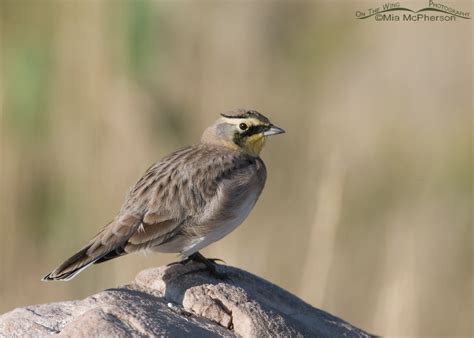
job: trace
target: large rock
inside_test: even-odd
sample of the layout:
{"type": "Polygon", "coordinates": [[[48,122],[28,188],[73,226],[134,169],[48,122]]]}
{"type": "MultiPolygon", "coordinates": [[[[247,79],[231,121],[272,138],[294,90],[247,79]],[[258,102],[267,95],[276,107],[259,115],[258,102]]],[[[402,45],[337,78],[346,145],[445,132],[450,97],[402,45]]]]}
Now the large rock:
{"type": "Polygon", "coordinates": [[[185,265],[179,264],[142,271],[133,282],[127,285],[103,291],[80,301],[70,301],[40,305],[35,305],[17,309],[0,316],[0,336],[43,336],[56,334],[73,337],[108,336],[232,336],[255,337],[282,336],[343,337],[370,337],[371,335],[334,316],[311,306],[284,290],[258,277],[236,268],[220,265],[218,271],[226,273],[229,279],[221,280],[211,276],[198,262],[185,265]]]}

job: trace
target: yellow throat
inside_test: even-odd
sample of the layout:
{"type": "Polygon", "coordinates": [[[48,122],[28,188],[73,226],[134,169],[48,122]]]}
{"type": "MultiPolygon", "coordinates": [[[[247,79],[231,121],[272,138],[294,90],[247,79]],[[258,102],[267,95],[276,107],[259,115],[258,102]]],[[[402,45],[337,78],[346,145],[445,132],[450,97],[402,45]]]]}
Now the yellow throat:
{"type": "Polygon", "coordinates": [[[265,144],[265,137],[261,134],[256,134],[243,139],[240,145],[241,149],[246,153],[253,156],[259,156],[259,155],[263,148],[265,144]]]}

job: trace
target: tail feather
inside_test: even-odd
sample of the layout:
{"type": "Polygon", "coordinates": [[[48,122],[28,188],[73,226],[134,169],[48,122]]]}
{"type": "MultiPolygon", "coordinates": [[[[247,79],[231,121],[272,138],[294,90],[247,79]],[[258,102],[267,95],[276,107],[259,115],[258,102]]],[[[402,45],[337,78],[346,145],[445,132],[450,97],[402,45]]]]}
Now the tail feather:
{"type": "Polygon", "coordinates": [[[132,215],[121,215],[107,225],[90,241],[88,245],[72,256],[50,273],[43,277],[42,281],[59,280],[68,281],[92,264],[96,263],[100,263],[120,256],[126,254],[124,246],[141,222],[142,220],[132,215]]]}
{"type": "Polygon", "coordinates": [[[53,271],[45,276],[42,280],[45,281],[56,280],[60,280],[67,281],[73,278],[83,270],[92,264],[96,261],[102,257],[90,257],[87,253],[91,245],[88,245],[74,255],[68,259],[53,271]]]}
{"type": "Polygon", "coordinates": [[[120,257],[127,254],[127,253],[124,248],[125,247],[119,247],[114,250],[111,251],[94,262],[94,264],[99,264],[110,260],[115,258],[120,257]]]}

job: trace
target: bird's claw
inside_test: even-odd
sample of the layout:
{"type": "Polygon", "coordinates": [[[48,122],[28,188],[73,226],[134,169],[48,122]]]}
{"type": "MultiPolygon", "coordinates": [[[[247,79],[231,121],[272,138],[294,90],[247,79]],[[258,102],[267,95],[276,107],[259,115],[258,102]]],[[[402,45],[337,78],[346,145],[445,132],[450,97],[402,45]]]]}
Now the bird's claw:
{"type": "Polygon", "coordinates": [[[198,252],[195,253],[180,261],[170,263],[166,266],[170,266],[178,264],[185,265],[193,261],[201,263],[205,265],[205,269],[193,270],[184,274],[187,274],[198,271],[203,271],[205,270],[209,272],[211,276],[221,280],[228,280],[232,281],[228,274],[219,272],[218,273],[217,268],[218,262],[226,263],[222,259],[216,258],[206,258],[198,252]]]}

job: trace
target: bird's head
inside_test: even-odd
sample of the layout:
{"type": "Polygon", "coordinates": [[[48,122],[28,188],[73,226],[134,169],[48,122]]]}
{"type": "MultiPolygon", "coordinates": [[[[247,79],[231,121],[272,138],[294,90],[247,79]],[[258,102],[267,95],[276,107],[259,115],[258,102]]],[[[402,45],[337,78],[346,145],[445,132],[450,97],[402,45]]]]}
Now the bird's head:
{"type": "Polygon", "coordinates": [[[273,135],[284,133],[284,130],[272,124],[266,117],[254,110],[238,109],[237,110],[221,113],[221,118],[216,121],[216,123],[206,129],[202,137],[201,142],[211,144],[219,144],[233,149],[237,149],[253,156],[258,156],[264,146],[266,137],[273,135]]]}

